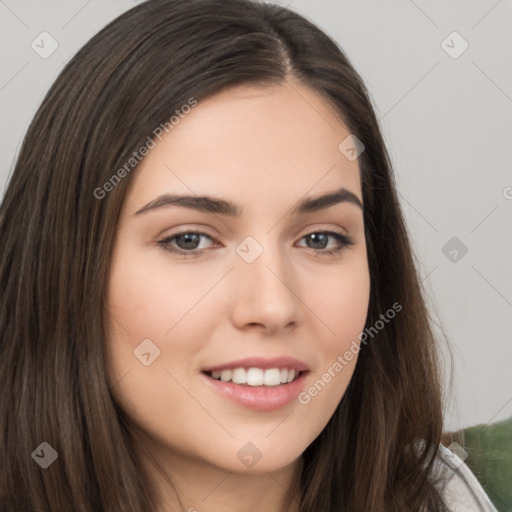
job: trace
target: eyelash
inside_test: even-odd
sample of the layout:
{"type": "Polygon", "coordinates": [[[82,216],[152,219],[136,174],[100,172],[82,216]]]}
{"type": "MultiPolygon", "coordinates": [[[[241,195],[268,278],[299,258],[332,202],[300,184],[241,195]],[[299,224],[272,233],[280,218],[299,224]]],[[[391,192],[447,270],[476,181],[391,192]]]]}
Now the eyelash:
{"type": "MultiPolygon", "coordinates": [[[[214,238],[203,232],[192,230],[184,230],[158,241],[157,244],[167,251],[185,257],[198,257],[207,249],[198,250],[196,249],[188,251],[177,248],[170,244],[172,240],[181,235],[188,234],[194,234],[202,236],[205,236],[214,242],[218,242],[214,238]]],[[[352,238],[342,233],[335,231],[322,231],[318,230],[307,233],[301,237],[301,240],[313,234],[324,234],[333,237],[341,244],[336,248],[327,250],[321,249],[311,249],[321,255],[333,256],[340,253],[348,247],[354,245],[354,242],[352,238]]]]}

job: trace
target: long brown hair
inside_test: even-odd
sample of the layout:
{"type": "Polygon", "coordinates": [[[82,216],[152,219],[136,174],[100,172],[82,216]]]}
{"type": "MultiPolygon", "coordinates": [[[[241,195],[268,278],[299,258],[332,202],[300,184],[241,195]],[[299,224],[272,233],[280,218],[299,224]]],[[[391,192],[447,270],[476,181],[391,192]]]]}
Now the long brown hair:
{"type": "Polygon", "coordinates": [[[104,293],[118,216],[130,175],[125,176],[101,199],[96,193],[174,112],[192,97],[199,101],[228,87],[242,84],[273,85],[294,78],[322,95],[350,130],[366,145],[359,158],[371,287],[367,326],[372,326],[393,303],[400,303],[404,310],[382,328],[377,337],[362,348],[351,383],[326,428],[304,452],[304,465],[300,479],[300,512],[445,510],[430,474],[442,430],[441,396],[434,337],[396,192],[391,165],[365,85],[340,48],[329,37],[305,18],[280,6],[247,0],[150,0],[121,15],[92,38],[65,67],[45,97],[26,134],[0,209],[1,262],[0,357],[0,510],[5,511],[156,511],[158,498],[135,457],[128,420],[112,398],[106,372],[104,293]],[[42,471],[30,454],[44,441],[58,452],[58,462],[42,471]]]}

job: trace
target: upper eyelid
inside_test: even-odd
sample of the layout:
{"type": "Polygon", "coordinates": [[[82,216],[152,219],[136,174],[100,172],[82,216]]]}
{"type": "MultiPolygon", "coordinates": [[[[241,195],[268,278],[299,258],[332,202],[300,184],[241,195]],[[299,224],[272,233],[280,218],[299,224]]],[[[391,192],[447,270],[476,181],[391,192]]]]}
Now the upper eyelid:
{"type": "MultiPolygon", "coordinates": [[[[159,238],[164,240],[171,239],[182,234],[187,234],[191,233],[201,235],[205,235],[213,240],[217,240],[222,237],[218,237],[200,229],[192,228],[187,228],[189,229],[184,229],[159,238]]],[[[345,229],[327,228],[312,228],[311,230],[307,230],[300,238],[315,233],[335,233],[340,234],[345,236],[349,236],[345,229]]]]}
{"type": "MultiPolygon", "coordinates": [[[[201,227],[186,227],[170,234],[159,238],[167,239],[182,234],[191,233],[195,233],[208,236],[213,239],[217,239],[218,240],[223,237],[208,233],[208,227],[199,226],[201,227]]],[[[337,227],[318,227],[314,226],[310,228],[312,229],[306,228],[306,232],[302,236],[302,237],[312,233],[321,232],[332,232],[342,234],[346,236],[349,236],[347,228],[337,227]]],[[[300,228],[302,229],[295,231],[299,233],[305,228],[300,228]]]]}

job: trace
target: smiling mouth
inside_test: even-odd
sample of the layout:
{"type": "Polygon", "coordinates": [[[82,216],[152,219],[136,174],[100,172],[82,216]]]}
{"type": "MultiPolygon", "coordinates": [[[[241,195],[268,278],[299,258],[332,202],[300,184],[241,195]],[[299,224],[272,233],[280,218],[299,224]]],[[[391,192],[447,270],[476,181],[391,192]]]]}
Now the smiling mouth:
{"type": "Polygon", "coordinates": [[[214,380],[236,384],[243,386],[252,387],[264,386],[273,387],[291,383],[300,377],[306,371],[299,371],[293,368],[276,368],[264,369],[253,367],[248,368],[238,368],[209,371],[204,371],[203,373],[214,380]]]}

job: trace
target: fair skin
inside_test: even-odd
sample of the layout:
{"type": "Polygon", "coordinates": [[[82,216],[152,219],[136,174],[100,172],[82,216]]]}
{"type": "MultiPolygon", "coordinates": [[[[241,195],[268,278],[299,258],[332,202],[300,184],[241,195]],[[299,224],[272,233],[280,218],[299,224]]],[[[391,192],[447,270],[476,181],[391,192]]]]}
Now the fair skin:
{"type": "MultiPolygon", "coordinates": [[[[305,405],[296,399],[272,410],[258,410],[233,401],[217,390],[203,369],[252,356],[267,358],[287,356],[307,363],[301,390],[308,390],[351,345],[365,326],[370,290],[362,208],[352,201],[335,202],[326,207],[299,213],[292,211],[299,202],[346,189],[362,203],[358,161],[349,161],[337,148],[350,132],[333,114],[333,109],[316,93],[299,83],[268,87],[238,86],[201,101],[147,156],[133,174],[123,204],[116,236],[107,292],[109,372],[115,398],[136,426],[143,447],[170,476],[185,510],[204,512],[260,511],[281,512],[295,470],[301,470],[301,454],[322,431],[338,405],[354,371],[356,356],[305,405]],[[164,194],[213,197],[237,204],[240,216],[201,211],[172,203],[135,213],[164,194]],[[148,338],[161,352],[147,367],[133,353],[148,338]],[[247,254],[260,254],[249,264],[236,249],[250,235],[258,245],[241,245],[247,254]],[[243,448],[262,457],[249,468],[238,452],[243,448]],[[328,231],[349,236],[353,243],[346,246],[328,231]],[[194,253],[196,257],[178,254],[164,247],[194,253]],[[203,233],[199,235],[176,236],[178,231],[203,233]]],[[[146,460],[145,466],[164,499],[162,511],[181,510],[175,491],[146,460]]]]}

